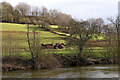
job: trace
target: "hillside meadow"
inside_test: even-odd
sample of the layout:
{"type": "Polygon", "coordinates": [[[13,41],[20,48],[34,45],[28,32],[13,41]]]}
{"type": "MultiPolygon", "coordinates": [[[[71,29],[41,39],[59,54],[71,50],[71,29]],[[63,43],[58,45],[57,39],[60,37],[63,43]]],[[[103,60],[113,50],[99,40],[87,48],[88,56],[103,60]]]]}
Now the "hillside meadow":
{"type": "MultiPolygon", "coordinates": [[[[26,36],[27,30],[27,28],[25,24],[21,24],[7,23],[0,23],[2,26],[2,37],[3,43],[2,41],[3,49],[2,47],[3,51],[3,55],[6,54],[4,55],[9,55],[9,51],[11,48],[11,54],[15,54],[16,56],[15,52],[16,53],[20,54],[18,53],[27,54],[29,53],[26,53],[24,49],[28,50],[27,35],[26,36]],[[15,50],[14,47],[17,48],[17,47],[19,48],[15,50]],[[12,48],[13,46],[13,50],[12,48]],[[16,52],[17,51],[19,52],[16,52]]],[[[39,29],[35,32],[37,32],[36,35],[37,38],[39,38],[39,41],[42,45],[42,43],[45,44],[54,44],[58,42],[61,43],[65,43],[65,42],[62,38],[65,36],[59,36],[61,35],[54,34],[48,31],[45,31],[41,29],[39,29]]],[[[52,50],[52,52],[57,53],[57,52],[60,53],[68,53],[71,51],[66,51],[66,49],[61,49],[63,50],[58,49],[60,50],[52,50]]],[[[45,50],[42,52],[46,53],[51,52],[51,50],[45,50]]],[[[32,32],[32,31],[31,29],[30,34],[31,40],[33,35],[32,32]]]]}
{"type": "MultiPolygon", "coordinates": [[[[3,49],[2,47],[3,55],[3,56],[12,55],[18,55],[26,57],[29,57],[30,55],[28,47],[27,38],[27,25],[25,24],[6,23],[0,23],[1,26],[2,24],[2,43],[3,49]]],[[[89,47],[85,46],[83,51],[83,55],[88,56],[95,57],[93,58],[98,58],[108,56],[105,54],[104,53],[108,52],[108,50],[104,47],[106,43],[104,40],[105,35],[100,35],[102,36],[99,36],[98,40],[101,40],[98,42],[97,43],[95,38],[94,40],[94,38],[87,42],[87,45],[91,45],[91,47],[89,47]]],[[[62,39],[66,36],[63,36],[56,34],[50,32],[40,28],[38,28],[36,32],[36,36],[37,40],[40,44],[51,44],[60,43],[64,43],[66,42],[62,39]]],[[[41,54],[56,54],[75,55],[77,52],[76,48],[68,47],[68,46],[61,49],[46,49],[42,50],[41,54]]],[[[33,35],[32,30],[30,30],[30,35],[32,41],[33,35]]],[[[59,28],[55,25],[51,25],[51,28],[59,28]]],[[[109,51],[111,55],[112,55],[111,53],[114,52],[114,49],[112,49],[109,51]]],[[[38,27],[36,26],[30,25],[30,27],[38,27]]],[[[61,34],[64,32],[59,32],[57,33],[61,34]]]]}

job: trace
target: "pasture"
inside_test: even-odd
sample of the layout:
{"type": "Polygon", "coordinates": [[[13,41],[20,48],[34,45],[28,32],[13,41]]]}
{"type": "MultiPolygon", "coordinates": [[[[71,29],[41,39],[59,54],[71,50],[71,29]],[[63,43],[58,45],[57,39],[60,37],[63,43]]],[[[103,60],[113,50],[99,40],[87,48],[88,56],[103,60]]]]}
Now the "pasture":
{"type": "MultiPolygon", "coordinates": [[[[9,54],[10,51],[12,55],[12,51],[14,53],[15,51],[19,51],[15,53],[19,53],[17,54],[22,53],[24,54],[25,53],[24,49],[28,49],[27,37],[26,32],[27,34],[27,29],[26,25],[22,24],[4,23],[0,23],[2,26],[2,37],[3,43],[2,41],[3,49],[2,47],[3,51],[4,54],[2,55],[6,54],[5,55],[9,54]],[[15,50],[14,48],[16,47],[16,48],[19,47],[19,48],[15,50]],[[13,46],[13,50],[12,48],[13,46]]],[[[44,43],[45,44],[54,44],[58,42],[60,43],[64,43],[66,41],[62,40],[63,39],[61,38],[65,36],[60,36],[61,35],[54,34],[50,32],[42,30],[43,29],[38,29],[37,34],[36,32],[36,36],[39,40],[40,44],[44,43]]],[[[31,31],[30,36],[32,40],[32,38],[33,35],[31,31]]],[[[45,52],[45,49],[44,52],[46,53],[48,52],[45,52]]],[[[55,50],[54,52],[56,52],[55,50]]]]}
{"type": "MultiPolygon", "coordinates": [[[[12,55],[18,55],[26,57],[30,57],[30,53],[28,52],[29,50],[28,51],[27,35],[26,36],[27,30],[27,26],[24,24],[5,23],[0,23],[2,26],[2,45],[3,49],[2,47],[3,56],[12,55]]],[[[95,42],[97,41],[94,38],[87,42],[86,44],[89,45],[93,45],[89,47],[85,47],[83,51],[83,55],[88,56],[95,58],[98,58],[107,56],[107,55],[103,53],[109,52],[108,51],[104,46],[108,43],[104,41],[103,42],[105,35],[100,35],[98,39],[102,41],[95,42]]],[[[57,34],[52,33],[48,31],[46,31],[43,29],[39,28],[38,30],[37,28],[36,34],[36,38],[39,43],[40,44],[44,43],[45,44],[54,44],[59,42],[60,43],[64,43],[66,42],[62,39],[66,36],[61,36],[57,34]]],[[[46,49],[42,50],[41,54],[56,54],[75,55],[77,52],[78,51],[74,48],[65,47],[62,49],[46,49]]],[[[31,41],[33,36],[32,30],[30,30],[30,33],[31,41]]],[[[111,51],[109,51],[111,55],[112,55],[111,53],[114,52],[115,54],[115,49],[111,49],[111,51]]],[[[53,25],[52,24],[51,28],[58,28],[57,26],[53,25]]],[[[29,27],[37,27],[35,26],[29,25],[31,26],[29,27]]],[[[62,32],[57,32],[60,33],[64,33],[62,32]]],[[[68,33],[67,35],[69,35],[68,33]]]]}

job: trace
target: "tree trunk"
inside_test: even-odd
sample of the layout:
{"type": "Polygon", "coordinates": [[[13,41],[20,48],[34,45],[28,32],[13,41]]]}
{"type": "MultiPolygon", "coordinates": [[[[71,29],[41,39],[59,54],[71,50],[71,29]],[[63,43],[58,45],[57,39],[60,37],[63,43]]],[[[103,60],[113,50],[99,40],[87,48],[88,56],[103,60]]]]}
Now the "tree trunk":
{"type": "Polygon", "coordinates": [[[79,50],[78,57],[81,57],[82,51],[82,47],[80,47],[79,50]]]}
{"type": "Polygon", "coordinates": [[[80,47],[79,50],[79,52],[77,56],[77,64],[81,63],[80,62],[80,59],[82,55],[82,53],[83,47],[80,47]]]}
{"type": "Polygon", "coordinates": [[[31,60],[32,64],[32,68],[35,69],[36,65],[35,67],[35,61],[34,54],[32,50],[30,41],[29,32],[29,23],[27,27],[28,27],[27,37],[28,39],[28,43],[29,49],[32,57],[31,59],[32,61],[31,60]]]}

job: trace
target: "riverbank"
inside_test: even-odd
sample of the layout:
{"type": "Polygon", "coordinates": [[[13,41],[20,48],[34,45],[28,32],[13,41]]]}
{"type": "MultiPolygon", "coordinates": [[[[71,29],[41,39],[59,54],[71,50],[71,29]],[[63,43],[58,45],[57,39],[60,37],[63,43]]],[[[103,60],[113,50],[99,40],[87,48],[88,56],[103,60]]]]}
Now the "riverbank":
{"type": "MultiPolygon", "coordinates": [[[[88,65],[103,64],[118,64],[118,59],[116,58],[102,58],[98,59],[86,58],[81,58],[79,64],[77,64],[77,63],[74,56],[73,57],[67,56],[58,55],[54,54],[54,56],[46,55],[45,56],[40,58],[37,63],[38,68],[37,66],[38,71],[40,69],[58,68],[60,67],[71,66],[84,65],[88,65]]],[[[21,57],[14,57],[10,56],[12,57],[3,57],[2,60],[2,71],[5,72],[17,70],[25,70],[32,69],[31,62],[31,61],[32,60],[21,57]]]]}
{"type": "Polygon", "coordinates": [[[79,60],[79,64],[76,60],[76,57],[74,56],[69,56],[65,55],[67,56],[63,55],[65,56],[61,55],[55,55],[58,60],[60,61],[63,66],[71,66],[84,65],[89,65],[102,64],[118,64],[118,59],[116,58],[101,58],[97,59],[93,58],[89,58],[81,57],[79,60]]]}
{"type": "MultiPolygon", "coordinates": [[[[8,57],[3,57],[2,60],[2,72],[5,72],[17,70],[30,70],[28,69],[32,70],[32,63],[31,59],[24,58],[22,57],[10,56],[8,57]]],[[[41,69],[56,68],[61,67],[61,65],[59,61],[51,55],[42,55],[42,57],[41,55],[39,59],[36,63],[37,67],[36,69],[40,70],[41,69]]]]}

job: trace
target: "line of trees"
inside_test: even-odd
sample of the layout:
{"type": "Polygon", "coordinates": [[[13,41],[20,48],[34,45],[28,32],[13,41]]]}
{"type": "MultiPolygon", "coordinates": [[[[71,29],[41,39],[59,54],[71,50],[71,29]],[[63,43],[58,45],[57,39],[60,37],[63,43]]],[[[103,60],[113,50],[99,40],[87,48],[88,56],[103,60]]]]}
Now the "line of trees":
{"type": "Polygon", "coordinates": [[[43,5],[40,9],[37,7],[33,7],[28,4],[24,2],[21,2],[14,7],[9,3],[5,2],[1,2],[3,3],[0,3],[0,7],[2,12],[2,22],[17,23],[23,23],[24,25],[26,17],[33,16],[31,17],[37,18],[33,21],[38,21],[38,20],[45,23],[49,23],[51,25],[60,25],[60,27],[62,23],[62,26],[66,25],[69,20],[72,19],[71,15],[63,13],[57,10],[58,9],[49,10],[45,7],[43,5]]]}
{"type": "MultiPolygon", "coordinates": [[[[57,10],[58,9],[49,10],[45,7],[42,6],[41,8],[35,7],[33,7],[28,4],[24,2],[22,2],[18,3],[14,8],[10,3],[5,2],[1,2],[0,5],[0,7],[2,15],[2,22],[14,23],[29,24],[36,24],[40,26],[41,24],[41,27],[46,27],[50,24],[51,25],[58,25],[58,28],[62,30],[66,30],[66,32],[70,33],[71,21],[74,20],[71,15],[63,13],[57,10]]],[[[92,18],[87,20],[88,22],[89,20],[90,26],[98,26],[97,29],[98,27],[98,31],[99,33],[104,32],[109,30],[106,29],[110,28],[109,29],[113,28],[110,23],[110,25],[106,25],[104,24],[104,20],[102,18],[98,18],[96,19],[92,18]],[[94,21],[95,25],[92,24],[94,21]]]]}

